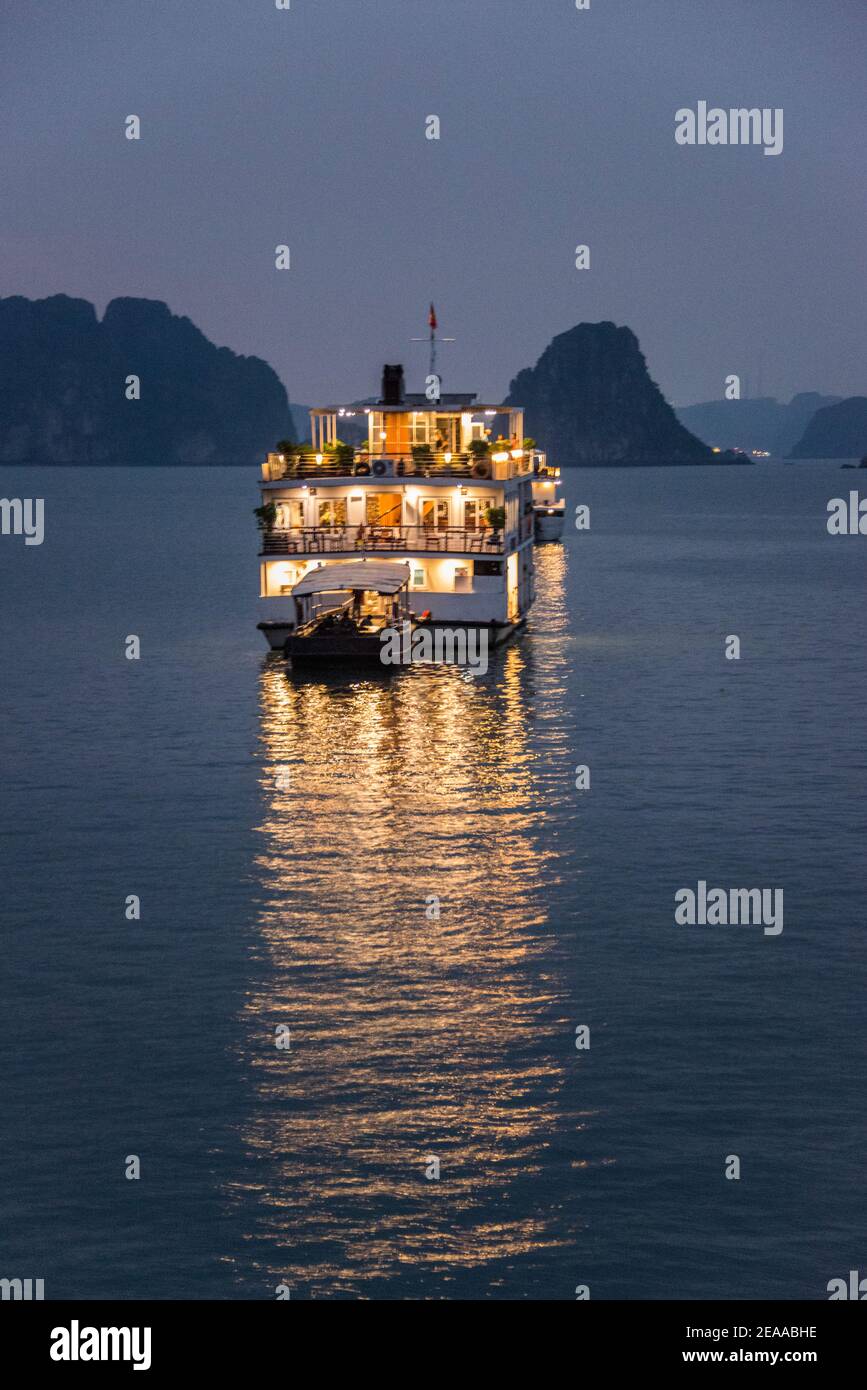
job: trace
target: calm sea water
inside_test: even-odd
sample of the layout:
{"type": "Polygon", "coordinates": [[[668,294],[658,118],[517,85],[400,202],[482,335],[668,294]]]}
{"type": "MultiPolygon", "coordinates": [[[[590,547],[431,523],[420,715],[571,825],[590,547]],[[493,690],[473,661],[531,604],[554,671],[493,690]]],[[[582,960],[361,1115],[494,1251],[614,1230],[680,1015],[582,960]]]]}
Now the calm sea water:
{"type": "Polygon", "coordinates": [[[2,1050],[0,1054],[0,1277],[45,1277],[47,1297],[271,1298],[281,1282],[300,1298],[571,1299],[579,1283],[600,1298],[825,1298],[827,1280],[865,1266],[865,706],[865,538],[827,536],[826,503],[859,480],[832,464],[571,473],[567,503],[591,505],[591,529],[538,552],[539,596],[528,631],[476,682],[441,668],[372,679],[289,679],[256,633],[255,476],[243,470],[3,469],[3,494],[46,498],[46,543],[2,537],[2,1050]],[[675,927],[674,892],[702,879],[721,887],[783,887],[785,929],[675,927]],[[591,791],[575,792],[575,764],[591,766],[591,791]],[[724,660],[725,635],[740,635],[741,661],[724,660]],[[142,660],[125,660],[124,638],[140,636],[142,660]],[[141,922],[125,920],[128,894],[141,896],[141,922]],[[741,1181],[723,1177],[728,1154],[741,1157],[741,1181]],[[578,1024],[591,1027],[590,1051],[574,1047],[578,1024]],[[123,1176],[131,1154],[141,1158],[141,1180],[123,1176]],[[290,1028],[291,1049],[275,1048],[277,1026],[290,1028]],[[440,1181],[424,1177],[431,1156],[440,1159],[440,1181]]]}

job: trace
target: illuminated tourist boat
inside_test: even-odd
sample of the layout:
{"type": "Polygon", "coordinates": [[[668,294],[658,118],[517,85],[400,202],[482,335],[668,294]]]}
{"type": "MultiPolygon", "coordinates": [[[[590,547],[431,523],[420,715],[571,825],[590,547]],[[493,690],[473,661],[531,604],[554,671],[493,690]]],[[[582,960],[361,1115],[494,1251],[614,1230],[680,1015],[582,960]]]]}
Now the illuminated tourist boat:
{"type": "Polygon", "coordinates": [[[559,494],[560,484],[560,468],[549,466],[545,454],[533,450],[533,473],[532,490],[535,539],[537,543],[559,541],[562,536],[565,518],[565,499],[559,494]]]}
{"type": "Polygon", "coordinates": [[[365,405],[329,406],[310,410],[311,442],[270,453],[262,467],[260,523],[260,628],[272,649],[294,656],[313,647],[297,640],[312,633],[309,624],[331,612],[339,616],[342,636],[350,637],[349,622],[358,626],[357,636],[371,636],[392,609],[388,585],[377,589],[389,564],[403,581],[391,593],[405,596],[407,610],[432,628],[485,628],[491,645],[502,643],[523,624],[534,597],[534,449],[523,440],[523,409],[512,406],[477,404],[475,394],[439,394],[439,379],[431,372],[423,394],[406,394],[402,366],[385,366],[380,400],[365,405]],[[318,608],[311,617],[309,600],[315,592],[318,608]],[[370,566],[370,585],[363,579],[365,562],[370,566]]]}

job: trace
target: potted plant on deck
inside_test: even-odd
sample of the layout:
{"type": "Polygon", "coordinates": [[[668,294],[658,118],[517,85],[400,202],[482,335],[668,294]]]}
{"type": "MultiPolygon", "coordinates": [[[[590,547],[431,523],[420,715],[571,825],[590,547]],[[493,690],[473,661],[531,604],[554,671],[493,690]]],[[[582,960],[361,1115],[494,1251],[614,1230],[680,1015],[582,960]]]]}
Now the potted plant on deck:
{"type": "Polygon", "coordinates": [[[470,440],[467,447],[470,463],[470,471],[474,477],[491,477],[491,466],[489,461],[491,449],[489,440],[485,438],[470,440]]]}
{"type": "Polygon", "coordinates": [[[323,453],[341,467],[341,471],[351,472],[355,456],[355,449],[352,445],[338,439],[325,445],[323,453]]]}
{"type": "Polygon", "coordinates": [[[283,471],[281,476],[287,477],[297,468],[298,456],[302,447],[290,438],[284,438],[276,442],[274,451],[281,460],[283,465],[283,471]]]}
{"type": "Polygon", "coordinates": [[[501,540],[500,534],[506,523],[506,510],[504,506],[494,506],[486,508],[485,517],[486,523],[491,529],[491,535],[488,539],[488,544],[499,548],[501,540]]]}
{"type": "Polygon", "coordinates": [[[422,443],[413,445],[411,449],[415,472],[428,476],[429,469],[433,462],[433,453],[429,444],[422,443]]]}
{"type": "Polygon", "coordinates": [[[257,519],[257,525],[259,529],[265,536],[274,530],[277,521],[278,511],[277,506],[272,500],[254,509],[254,514],[257,519]]]}

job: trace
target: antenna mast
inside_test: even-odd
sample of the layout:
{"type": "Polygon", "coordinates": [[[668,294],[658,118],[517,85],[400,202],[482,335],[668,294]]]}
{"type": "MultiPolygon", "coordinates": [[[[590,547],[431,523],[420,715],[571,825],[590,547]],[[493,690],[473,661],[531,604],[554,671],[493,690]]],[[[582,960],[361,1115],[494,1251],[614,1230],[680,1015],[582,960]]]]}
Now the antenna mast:
{"type": "MultiPolygon", "coordinates": [[[[441,381],[436,370],[437,358],[437,349],[438,343],[454,342],[455,338],[437,338],[437,332],[438,322],[434,305],[431,301],[428,321],[429,329],[429,364],[428,391],[429,399],[439,400],[441,381]],[[431,396],[432,383],[435,383],[435,395],[431,396]]],[[[413,338],[412,341],[423,342],[424,338],[413,338]]]]}

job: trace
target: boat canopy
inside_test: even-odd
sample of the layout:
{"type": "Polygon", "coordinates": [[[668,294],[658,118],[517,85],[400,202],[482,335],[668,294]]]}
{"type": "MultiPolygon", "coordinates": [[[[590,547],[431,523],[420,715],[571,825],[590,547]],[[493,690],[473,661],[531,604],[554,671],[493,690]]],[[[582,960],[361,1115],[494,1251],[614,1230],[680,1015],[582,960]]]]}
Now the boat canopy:
{"type": "Polygon", "coordinates": [[[292,595],[298,597],[319,593],[347,590],[362,590],[385,594],[394,594],[408,583],[411,571],[408,562],[384,562],[354,561],[320,566],[307,573],[292,589],[292,595]]]}

